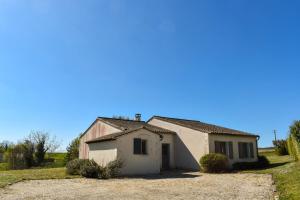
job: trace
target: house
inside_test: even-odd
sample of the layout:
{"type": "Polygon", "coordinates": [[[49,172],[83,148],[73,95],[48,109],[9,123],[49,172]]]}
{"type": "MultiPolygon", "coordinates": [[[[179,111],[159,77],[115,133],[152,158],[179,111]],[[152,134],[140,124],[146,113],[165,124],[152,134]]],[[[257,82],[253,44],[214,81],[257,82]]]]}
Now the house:
{"type": "Polygon", "coordinates": [[[146,122],[141,120],[141,115],[137,114],[135,120],[130,120],[100,117],[95,120],[89,128],[85,131],[80,140],[79,158],[84,159],[94,159],[99,165],[104,165],[117,158],[123,161],[124,165],[121,170],[121,174],[151,174],[158,173],[162,170],[178,168],[177,169],[199,170],[199,160],[203,155],[214,152],[224,154],[228,157],[230,164],[237,162],[252,162],[257,161],[257,141],[260,137],[254,134],[205,123],[199,121],[156,116],[154,116],[146,122]]]}

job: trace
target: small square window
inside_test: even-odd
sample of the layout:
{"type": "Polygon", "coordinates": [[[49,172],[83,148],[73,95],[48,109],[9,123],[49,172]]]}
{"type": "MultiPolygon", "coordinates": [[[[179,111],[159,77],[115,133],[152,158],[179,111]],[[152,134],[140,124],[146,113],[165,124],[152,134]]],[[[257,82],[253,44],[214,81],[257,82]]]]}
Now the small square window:
{"type": "Polygon", "coordinates": [[[146,155],[147,153],[147,141],[145,140],[143,140],[139,138],[134,138],[134,154],[141,154],[146,155]]]}

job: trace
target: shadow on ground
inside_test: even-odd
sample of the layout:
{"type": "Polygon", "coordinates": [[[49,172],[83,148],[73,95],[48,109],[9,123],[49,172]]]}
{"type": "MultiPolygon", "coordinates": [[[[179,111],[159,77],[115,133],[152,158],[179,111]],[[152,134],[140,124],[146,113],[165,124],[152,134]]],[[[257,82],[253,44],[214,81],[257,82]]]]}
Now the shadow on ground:
{"type": "Polygon", "coordinates": [[[285,165],[289,163],[292,163],[290,162],[282,162],[280,163],[273,163],[271,164],[267,167],[264,169],[269,169],[281,166],[285,165]]]}
{"type": "Polygon", "coordinates": [[[139,175],[131,176],[119,177],[122,178],[137,178],[153,180],[158,179],[167,179],[184,178],[194,178],[202,176],[197,172],[185,171],[177,170],[173,170],[171,171],[164,171],[159,174],[147,175],[139,175]]]}

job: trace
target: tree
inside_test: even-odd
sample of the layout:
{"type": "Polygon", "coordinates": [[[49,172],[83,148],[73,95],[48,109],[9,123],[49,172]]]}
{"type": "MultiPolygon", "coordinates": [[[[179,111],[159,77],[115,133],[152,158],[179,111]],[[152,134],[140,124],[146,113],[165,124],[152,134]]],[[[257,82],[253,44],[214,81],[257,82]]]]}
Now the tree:
{"type": "Polygon", "coordinates": [[[8,148],[13,146],[13,143],[9,141],[2,141],[0,144],[0,152],[2,152],[2,153],[8,150],[8,148]]]}
{"type": "Polygon", "coordinates": [[[275,140],[274,139],[273,144],[275,147],[275,152],[279,155],[288,155],[288,150],[287,141],[285,140],[275,140]]]}
{"type": "Polygon", "coordinates": [[[56,137],[50,137],[49,133],[42,131],[32,131],[29,136],[28,139],[30,141],[34,144],[35,148],[35,153],[34,153],[37,165],[39,165],[43,163],[45,159],[45,156],[46,152],[52,152],[54,151],[60,146],[56,139],[56,137]]]}
{"type": "Polygon", "coordinates": [[[25,162],[26,167],[29,168],[33,166],[34,164],[34,145],[30,140],[26,140],[22,143],[23,149],[23,155],[25,162]]]}
{"type": "Polygon", "coordinates": [[[80,141],[80,137],[81,136],[77,137],[73,140],[72,141],[67,148],[66,162],[68,162],[75,159],[79,158],[79,147],[80,141]]]}
{"type": "Polygon", "coordinates": [[[24,157],[24,151],[23,144],[18,144],[13,147],[9,148],[8,148],[5,154],[6,154],[6,160],[8,164],[8,168],[11,169],[25,169],[26,167],[26,163],[24,157]]]}
{"type": "Polygon", "coordinates": [[[300,120],[296,120],[290,127],[290,134],[294,137],[295,137],[299,144],[300,142],[300,120]]]}

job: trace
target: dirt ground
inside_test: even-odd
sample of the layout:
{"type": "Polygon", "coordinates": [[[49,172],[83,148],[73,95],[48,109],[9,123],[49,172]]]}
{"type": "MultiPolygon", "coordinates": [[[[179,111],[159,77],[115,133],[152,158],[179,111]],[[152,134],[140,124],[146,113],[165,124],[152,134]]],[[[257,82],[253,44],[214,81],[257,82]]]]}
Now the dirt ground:
{"type": "Polygon", "coordinates": [[[272,179],[270,175],[246,174],[215,174],[185,173],[174,172],[162,175],[143,177],[126,178],[106,180],[82,179],[44,180],[28,181],[22,182],[12,185],[0,190],[0,199],[14,200],[25,199],[55,199],[59,200],[74,199],[107,199],[111,200],[122,199],[134,200],[147,199],[151,200],[184,199],[215,200],[219,199],[226,200],[232,199],[253,200],[264,200],[273,198],[273,192],[274,188],[272,184],[272,179]]]}

